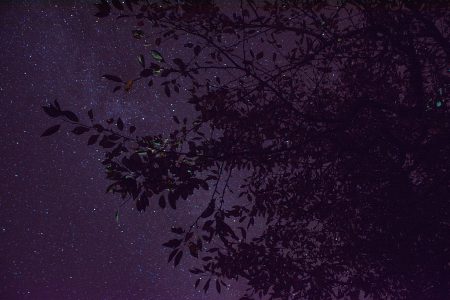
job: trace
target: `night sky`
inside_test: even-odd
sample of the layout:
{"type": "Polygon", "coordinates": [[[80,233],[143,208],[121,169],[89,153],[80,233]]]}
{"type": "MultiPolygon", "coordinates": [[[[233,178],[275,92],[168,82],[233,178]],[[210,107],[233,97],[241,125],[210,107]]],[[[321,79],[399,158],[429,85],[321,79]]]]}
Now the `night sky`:
{"type": "Polygon", "coordinates": [[[76,112],[86,120],[86,112],[92,108],[97,120],[120,116],[127,124],[136,124],[139,133],[167,132],[172,125],[172,114],[190,115],[185,99],[171,100],[149,88],[137,87],[127,94],[122,91],[112,94],[112,84],[100,78],[104,73],[132,76],[138,74],[140,67],[135,57],[146,50],[141,42],[131,37],[132,20],[117,22],[112,18],[99,19],[94,16],[96,9],[92,4],[76,4],[66,1],[11,1],[0,4],[0,27],[1,49],[0,55],[1,147],[2,158],[0,162],[2,177],[0,188],[0,299],[237,299],[246,287],[233,285],[219,297],[212,288],[207,294],[194,290],[193,285],[196,278],[187,271],[195,262],[186,256],[175,270],[167,261],[169,250],[160,246],[170,238],[170,226],[190,224],[203,208],[197,204],[207,202],[207,194],[199,194],[187,201],[181,201],[177,211],[160,209],[153,202],[144,214],[138,213],[131,202],[121,208],[118,225],[113,217],[121,201],[120,197],[105,193],[107,183],[101,163],[102,152],[86,144],[87,137],[68,134],[69,127],[50,137],[41,138],[40,134],[56,122],[43,113],[41,106],[57,98],[63,108],[76,112]]]}

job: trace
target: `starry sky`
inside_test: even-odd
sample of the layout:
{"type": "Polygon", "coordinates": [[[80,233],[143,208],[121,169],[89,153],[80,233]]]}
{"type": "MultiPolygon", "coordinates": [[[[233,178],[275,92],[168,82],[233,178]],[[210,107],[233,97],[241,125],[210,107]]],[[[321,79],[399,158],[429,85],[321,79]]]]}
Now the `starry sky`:
{"type": "Polygon", "coordinates": [[[119,224],[113,217],[121,199],[104,192],[107,184],[101,163],[102,151],[86,144],[87,137],[67,134],[68,128],[51,137],[41,138],[40,133],[56,123],[43,113],[41,107],[57,98],[63,108],[79,113],[85,120],[87,110],[92,109],[98,121],[120,116],[127,124],[135,124],[141,132],[166,132],[173,125],[172,114],[187,115],[192,114],[184,99],[168,99],[156,89],[137,88],[126,94],[122,91],[113,94],[111,83],[100,78],[104,73],[131,76],[138,74],[140,67],[135,57],[144,51],[142,43],[131,37],[132,21],[115,22],[113,18],[98,19],[94,16],[96,8],[84,1],[1,1],[0,6],[0,79],[1,161],[2,179],[0,185],[0,299],[237,299],[246,287],[243,283],[230,283],[230,289],[219,295],[212,289],[206,294],[194,290],[193,285],[196,277],[187,271],[196,262],[186,256],[177,268],[167,263],[168,249],[160,246],[170,238],[170,226],[190,224],[203,209],[197,204],[208,197],[207,193],[194,195],[193,199],[180,203],[180,209],[161,211],[154,202],[145,213],[138,213],[131,202],[121,208],[119,224]]]}

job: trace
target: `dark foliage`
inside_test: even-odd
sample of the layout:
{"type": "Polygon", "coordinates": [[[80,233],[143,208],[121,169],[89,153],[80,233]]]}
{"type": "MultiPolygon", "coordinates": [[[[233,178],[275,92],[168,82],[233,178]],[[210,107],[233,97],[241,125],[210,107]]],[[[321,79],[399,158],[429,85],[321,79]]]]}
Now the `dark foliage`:
{"type": "MultiPolygon", "coordinates": [[[[57,103],[43,109],[50,116],[75,124],[74,134],[91,133],[88,144],[97,144],[105,149],[104,165],[111,184],[106,190],[134,200],[139,211],[145,209],[151,201],[157,201],[160,207],[176,209],[178,200],[188,198],[197,189],[211,189],[211,200],[190,227],[171,229],[175,237],[163,245],[171,249],[168,261],[177,265],[186,253],[198,259],[198,265],[190,271],[201,276],[194,284],[206,292],[211,285],[219,292],[229,279],[246,278],[251,289],[241,299],[251,299],[263,295],[281,299],[329,299],[347,296],[357,300],[360,291],[377,299],[447,299],[450,295],[450,73],[449,8],[436,2],[388,1],[337,1],[333,4],[313,1],[236,1],[235,7],[219,7],[212,1],[169,1],[102,1],[98,6],[97,17],[135,18],[140,29],[133,29],[131,37],[149,41],[154,49],[137,57],[142,69],[135,79],[126,81],[115,75],[104,75],[118,89],[128,91],[144,81],[143,88],[161,88],[168,98],[180,92],[182,77],[190,102],[199,114],[194,120],[174,116],[178,128],[168,136],[134,136],[135,126],[127,127],[120,119],[84,126],[72,112],[62,110],[57,103]],[[231,191],[229,180],[236,174],[244,177],[239,194],[231,191]],[[168,44],[184,47],[184,57],[171,57],[168,44]],[[240,198],[239,205],[230,206],[226,199],[240,198]],[[160,31],[157,36],[149,34],[151,28],[160,31]],[[257,225],[263,232],[251,231],[257,225]]],[[[55,126],[48,129],[43,135],[53,134],[60,128],[55,126]]]]}

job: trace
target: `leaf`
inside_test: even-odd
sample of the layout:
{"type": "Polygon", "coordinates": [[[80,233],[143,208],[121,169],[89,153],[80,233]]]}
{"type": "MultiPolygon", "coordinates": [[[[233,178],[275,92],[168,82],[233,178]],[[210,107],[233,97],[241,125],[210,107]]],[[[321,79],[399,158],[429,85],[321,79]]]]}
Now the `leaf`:
{"type": "Polygon", "coordinates": [[[194,274],[199,274],[204,273],[201,269],[195,268],[188,271],[191,273],[194,274]]]}
{"type": "Polygon", "coordinates": [[[198,258],[198,251],[197,247],[194,243],[190,243],[189,248],[189,249],[191,256],[196,257],[194,258],[198,258]]]}
{"type": "Polygon", "coordinates": [[[174,249],[170,254],[168,260],[168,262],[170,262],[178,251],[180,250],[177,248],[178,249],[174,249]]]}
{"type": "Polygon", "coordinates": [[[208,279],[203,288],[204,292],[206,293],[209,288],[209,286],[211,279],[208,279]]]}
{"type": "Polygon", "coordinates": [[[145,193],[146,192],[142,193],[138,200],[136,202],[136,207],[138,211],[145,211],[146,207],[150,206],[149,205],[149,200],[145,193]]]}
{"type": "Polygon", "coordinates": [[[61,125],[57,124],[59,125],[55,125],[45,130],[41,135],[41,137],[48,136],[49,136],[57,132],[59,129],[61,125]]]}
{"type": "Polygon", "coordinates": [[[59,110],[61,110],[61,108],[56,98],[54,101],[54,103],[55,107],[59,110]]]}
{"type": "Polygon", "coordinates": [[[148,82],[148,86],[151,87],[153,84],[153,80],[151,80],[148,82]]]}
{"type": "Polygon", "coordinates": [[[93,126],[99,133],[104,131],[104,127],[100,124],[94,124],[93,126]]]}
{"type": "Polygon", "coordinates": [[[184,230],[180,227],[172,227],[171,230],[173,233],[180,234],[184,233],[184,230]]]}
{"type": "Polygon", "coordinates": [[[165,84],[165,90],[164,88],[165,94],[168,96],[166,97],[170,97],[170,89],[167,84],[166,86],[165,84]]]}
{"type": "Polygon", "coordinates": [[[132,34],[134,38],[139,39],[143,38],[144,36],[144,32],[142,30],[138,29],[136,30],[132,30],[132,34]]]}
{"type": "Polygon", "coordinates": [[[140,65],[144,68],[145,68],[145,59],[143,55],[142,54],[138,56],[138,61],[140,65]]]}
{"type": "Polygon", "coordinates": [[[124,10],[124,7],[120,1],[121,0],[112,0],[112,4],[116,9],[120,10],[124,10]]]}
{"type": "Polygon", "coordinates": [[[88,145],[92,145],[95,144],[99,136],[100,135],[93,135],[89,138],[88,143],[88,145]]]}
{"type": "Polygon", "coordinates": [[[93,121],[93,117],[94,118],[92,109],[91,108],[88,112],[88,115],[91,121],[93,121]]]}
{"type": "Polygon", "coordinates": [[[119,222],[119,210],[116,210],[115,215],[115,219],[118,224],[119,222]]]}
{"type": "Polygon", "coordinates": [[[194,287],[197,288],[200,282],[200,279],[197,279],[195,283],[194,287]]]}
{"type": "Polygon", "coordinates": [[[121,86],[117,86],[113,89],[113,93],[121,89],[121,86]]]}
{"type": "Polygon", "coordinates": [[[133,85],[133,80],[128,80],[125,85],[124,90],[127,92],[129,92],[131,89],[133,85]]]}
{"type": "Polygon", "coordinates": [[[102,76],[102,78],[106,78],[105,79],[117,82],[121,82],[122,84],[123,80],[120,77],[112,75],[106,74],[102,76]]]}
{"type": "Polygon", "coordinates": [[[116,144],[114,142],[110,141],[109,140],[107,137],[102,137],[104,138],[100,141],[99,145],[104,148],[111,148],[115,146],[116,144]]]}
{"type": "Polygon", "coordinates": [[[173,62],[179,67],[181,68],[179,69],[185,69],[186,65],[185,64],[182,60],[183,59],[178,58],[174,58],[176,59],[173,59],[173,62]]]}
{"type": "Polygon", "coordinates": [[[174,193],[170,192],[169,191],[168,197],[169,205],[170,205],[172,209],[176,209],[176,195],[174,193]]]}
{"type": "Polygon", "coordinates": [[[175,123],[179,124],[180,123],[178,118],[176,117],[178,116],[173,116],[173,119],[175,123]]]}
{"type": "Polygon", "coordinates": [[[129,130],[130,134],[134,133],[136,131],[136,127],[133,125],[129,127],[129,130]]]}
{"type": "Polygon", "coordinates": [[[246,239],[246,232],[244,228],[242,227],[238,227],[239,230],[240,228],[241,234],[244,240],[246,239]]]}
{"type": "Polygon", "coordinates": [[[209,188],[209,187],[206,181],[204,180],[200,180],[202,181],[199,181],[200,186],[205,190],[208,190],[209,188]]]}
{"type": "Polygon", "coordinates": [[[194,52],[195,56],[198,56],[201,50],[201,47],[198,45],[197,44],[194,48],[194,52]]]}
{"type": "Polygon", "coordinates": [[[156,73],[161,75],[161,77],[166,77],[172,72],[168,69],[162,69],[162,71],[160,70],[159,69],[156,73]]]}
{"type": "Polygon", "coordinates": [[[130,11],[133,11],[133,7],[131,1],[129,0],[125,0],[125,3],[130,11]]]}
{"type": "Polygon", "coordinates": [[[118,129],[122,131],[124,128],[124,124],[120,117],[117,119],[117,125],[118,129]]]}
{"type": "Polygon", "coordinates": [[[100,18],[109,16],[110,10],[110,6],[106,0],[101,0],[101,3],[97,4],[95,4],[98,9],[98,11],[95,15],[96,17],[100,17],[100,18]]]}
{"type": "Polygon", "coordinates": [[[216,278],[216,289],[219,294],[221,293],[221,286],[218,280],[216,278]]]}
{"type": "Polygon", "coordinates": [[[158,202],[159,206],[163,209],[166,207],[166,203],[165,199],[163,195],[160,196],[162,197],[160,197],[158,202]]]}
{"type": "Polygon", "coordinates": [[[175,267],[179,264],[182,257],[183,253],[181,250],[175,257],[174,261],[174,265],[175,267]]]}
{"type": "Polygon", "coordinates": [[[151,50],[151,52],[150,52],[153,58],[154,59],[159,62],[163,62],[164,60],[164,59],[161,54],[161,53],[156,50],[151,50]]]}
{"type": "Polygon", "coordinates": [[[62,113],[54,107],[52,106],[42,106],[43,109],[45,113],[51,117],[57,117],[61,115],[62,113]]]}
{"type": "Polygon", "coordinates": [[[79,127],[75,127],[72,131],[74,134],[79,135],[80,135],[89,131],[91,129],[81,126],[77,126],[79,127]]]}
{"type": "Polygon", "coordinates": [[[190,233],[187,233],[184,240],[185,242],[190,240],[192,237],[193,236],[193,232],[188,232],[190,233]]]}
{"type": "Polygon", "coordinates": [[[213,201],[211,201],[208,206],[203,212],[200,217],[203,218],[207,218],[213,214],[215,207],[215,202],[213,201]]]}
{"type": "Polygon", "coordinates": [[[75,122],[79,122],[79,119],[78,118],[73,112],[69,111],[62,111],[62,113],[65,117],[71,121],[75,122]]]}
{"type": "Polygon", "coordinates": [[[173,239],[161,245],[165,246],[164,247],[172,248],[176,248],[181,245],[182,240],[180,239],[173,239]]]}
{"type": "Polygon", "coordinates": [[[153,70],[151,69],[145,69],[141,71],[140,76],[146,78],[144,77],[148,77],[152,75],[153,75],[153,70]]]}

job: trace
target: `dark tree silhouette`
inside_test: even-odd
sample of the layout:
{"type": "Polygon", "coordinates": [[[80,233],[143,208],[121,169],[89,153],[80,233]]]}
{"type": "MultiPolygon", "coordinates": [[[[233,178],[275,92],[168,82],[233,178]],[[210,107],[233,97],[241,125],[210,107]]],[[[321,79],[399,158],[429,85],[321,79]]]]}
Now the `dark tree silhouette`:
{"type": "MultiPolygon", "coordinates": [[[[185,97],[198,113],[194,120],[174,116],[178,128],[167,136],[157,135],[145,136],[135,135],[135,126],[126,128],[121,119],[109,119],[106,124],[95,123],[90,110],[92,125],[82,124],[74,113],[61,109],[57,102],[43,109],[49,115],[75,125],[74,134],[91,133],[88,144],[97,144],[105,149],[104,165],[111,184],[107,189],[135,202],[138,210],[145,210],[150,201],[157,201],[163,210],[167,204],[175,210],[178,201],[189,197],[197,188],[211,189],[211,200],[189,228],[171,228],[175,236],[163,246],[171,248],[169,260],[177,265],[186,252],[200,260],[191,272],[202,276],[194,285],[207,291],[211,283],[219,291],[231,279],[247,278],[250,289],[241,299],[251,299],[265,295],[275,299],[317,299],[358,298],[360,293],[379,299],[448,299],[450,295],[450,75],[449,7],[438,2],[388,1],[263,1],[244,0],[221,5],[208,0],[184,1],[103,1],[97,5],[99,17],[136,18],[137,26],[132,31],[132,37],[150,43],[154,50],[138,57],[143,71],[131,80],[124,80],[118,75],[103,75],[115,85],[114,92],[149,85],[151,89],[162,89],[167,97],[185,97]],[[243,177],[240,194],[231,191],[230,180],[235,174],[243,177]],[[171,57],[167,45],[185,49],[182,57],[171,57]],[[237,198],[239,204],[232,206],[228,200],[237,198]]],[[[43,135],[53,134],[59,130],[58,124],[48,129],[43,135]]]]}

